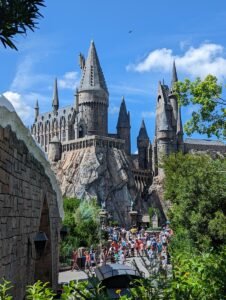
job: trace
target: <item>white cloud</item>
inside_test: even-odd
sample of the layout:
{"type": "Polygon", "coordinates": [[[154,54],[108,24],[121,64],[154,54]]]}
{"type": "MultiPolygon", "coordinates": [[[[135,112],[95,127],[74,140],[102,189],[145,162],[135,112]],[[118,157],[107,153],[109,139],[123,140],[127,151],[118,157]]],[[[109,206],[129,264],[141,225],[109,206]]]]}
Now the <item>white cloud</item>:
{"type": "Polygon", "coordinates": [[[110,105],[109,110],[108,109],[109,114],[114,115],[114,114],[118,114],[119,112],[119,107],[114,105],[110,105]]]}
{"type": "Polygon", "coordinates": [[[153,70],[159,70],[165,72],[171,71],[173,59],[174,61],[175,59],[177,67],[179,71],[190,75],[195,77],[197,76],[204,77],[209,74],[215,75],[219,78],[226,76],[226,60],[223,46],[217,44],[211,43],[205,43],[196,48],[190,46],[187,51],[185,51],[183,55],[174,55],[172,49],[168,49],[164,48],[155,50],[149,53],[147,57],[142,61],[136,64],[130,64],[125,68],[129,71],[145,72],[153,70]]]}
{"type": "Polygon", "coordinates": [[[155,112],[151,111],[146,111],[141,113],[142,118],[155,118],[156,115],[155,112]]]}
{"type": "Polygon", "coordinates": [[[34,65],[40,60],[31,55],[28,55],[18,64],[15,76],[12,82],[10,89],[11,90],[18,92],[22,92],[30,90],[32,88],[39,88],[43,89],[43,88],[48,86],[49,82],[53,81],[53,77],[47,74],[41,74],[37,72],[34,71],[34,65]]]}
{"type": "Polygon", "coordinates": [[[79,83],[79,79],[78,72],[76,72],[70,71],[72,72],[67,72],[62,76],[63,77],[58,79],[58,84],[59,88],[66,89],[70,89],[75,90],[79,83]]]}
{"type": "Polygon", "coordinates": [[[5,97],[11,102],[15,109],[15,110],[19,116],[24,122],[32,120],[31,119],[31,118],[34,114],[32,107],[26,103],[30,99],[31,101],[32,95],[26,95],[26,97],[24,97],[20,94],[15,92],[10,91],[6,91],[4,94],[5,97]]]}

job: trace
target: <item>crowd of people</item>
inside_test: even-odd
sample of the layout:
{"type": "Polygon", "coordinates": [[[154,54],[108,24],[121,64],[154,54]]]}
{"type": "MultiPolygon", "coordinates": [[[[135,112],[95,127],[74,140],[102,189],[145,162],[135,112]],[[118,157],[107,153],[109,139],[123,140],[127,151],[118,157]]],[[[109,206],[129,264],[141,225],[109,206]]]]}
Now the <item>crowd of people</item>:
{"type": "Polygon", "coordinates": [[[83,249],[80,255],[78,250],[74,249],[72,256],[73,263],[72,270],[79,269],[77,261],[79,256],[84,258],[85,262],[84,264],[85,270],[89,270],[99,265],[104,265],[107,263],[114,263],[125,264],[128,258],[139,256],[146,256],[151,261],[155,259],[159,260],[161,267],[166,269],[168,264],[170,263],[170,258],[168,250],[168,244],[173,233],[168,221],[162,228],[162,230],[153,232],[145,230],[142,226],[140,229],[134,226],[129,230],[127,230],[123,227],[102,226],[102,230],[106,232],[109,240],[105,242],[105,246],[101,247],[101,250],[95,249],[91,246],[91,249],[83,249]]]}

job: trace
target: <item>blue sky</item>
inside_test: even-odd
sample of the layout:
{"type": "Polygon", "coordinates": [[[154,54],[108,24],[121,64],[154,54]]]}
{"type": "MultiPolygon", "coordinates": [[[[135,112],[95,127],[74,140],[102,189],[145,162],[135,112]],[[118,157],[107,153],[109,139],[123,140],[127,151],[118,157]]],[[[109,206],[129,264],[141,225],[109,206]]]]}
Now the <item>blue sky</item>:
{"type": "MultiPolygon", "coordinates": [[[[53,81],[56,76],[59,82],[59,88],[60,106],[70,105],[74,100],[74,91],[79,82],[81,76],[78,61],[79,51],[87,56],[90,40],[94,40],[110,94],[109,119],[109,131],[114,133],[117,122],[118,111],[122,96],[125,97],[127,108],[131,112],[132,138],[132,150],[136,152],[136,139],[142,119],[144,118],[149,136],[152,142],[154,131],[155,101],[158,81],[164,79],[166,83],[170,84],[172,61],[176,59],[177,68],[179,79],[187,78],[203,77],[209,73],[216,75],[224,82],[226,74],[226,41],[225,37],[226,25],[226,0],[211,1],[197,0],[184,1],[168,0],[155,1],[147,0],[75,0],[68,0],[62,1],[46,0],[46,8],[41,9],[45,18],[39,20],[38,28],[34,33],[30,32],[25,36],[17,36],[15,40],[19,51],[6,50],[0,45],[1,71],[0,93],[4,93],[11,101],[26,125],[30,125],[34,117],[33,108],[38,98],[41,112],[51,111],[53,81]]],[[[183,122],[190,118],[192,108],[187,108],[182,110],[183,122]]]]}

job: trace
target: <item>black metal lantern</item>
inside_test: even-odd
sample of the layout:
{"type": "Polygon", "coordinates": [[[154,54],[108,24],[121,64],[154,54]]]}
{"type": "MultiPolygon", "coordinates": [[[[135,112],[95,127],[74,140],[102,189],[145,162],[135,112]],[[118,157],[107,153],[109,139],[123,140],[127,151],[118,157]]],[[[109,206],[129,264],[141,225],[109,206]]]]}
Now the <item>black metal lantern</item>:
{"type": "Polygon", "coordinates": [[[67,226],[63,226],[60,231],[60,236],[63,241],[64,239],[68,234],[69,232],[69,230],[67,226]]]}
{"type": "Polygon", "coordinates": [[[34,238],[34,243],[37,256],[37,257],[41,257],[43,255],[48,239],[45,233],[46,232],[39,231],[41,232],[38,232],[34,238]]]}

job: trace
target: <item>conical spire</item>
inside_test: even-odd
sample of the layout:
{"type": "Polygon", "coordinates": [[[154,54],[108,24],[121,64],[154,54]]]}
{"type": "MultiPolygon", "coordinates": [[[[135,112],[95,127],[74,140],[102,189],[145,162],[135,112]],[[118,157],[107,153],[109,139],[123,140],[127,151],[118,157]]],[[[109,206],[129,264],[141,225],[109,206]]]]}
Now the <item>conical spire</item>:
{"type": "Polygon", "coordinates": [[[117,128],[120,127],[130,127],[130,116],[129,112],[127,113],[126,105],[124,97],[122,97],[122,100],[120,108],[119,115],[118,119],[117,128]]]}
{"type": "Polygon", "coordinates": [[[181,115],[181,109],[179,105],[178,109],[177,124],[177,130],[176,134],[179,135],[183,135],[183,129],[181,115]]]}
{"type": "Polygon", "coordinates": [[[35,110],[35,120],[37,120],[37,118],[39,115],[39,107],[38,100],[36,100],[36,103],[34,108],[35,110]]]}
{"type": "Polygon", "coordinates": [[[172,76],[171,83],[171,88],[172,90],[174,85],[178,80],[178,78],[176,68],[175,59],[173,62],[172,76]]]}
{"type": "Polygon", "coordinates": [[[38,99],[37,101],[36,99],[35,109],[39,109],[38,99]]]}
{"type": "Polygon", "coordinates": [[[88,90],[102,89],[106,91],[108,94],[108,91],[103,73],[100,64],[96,50],[95,45],[93,41],[91,41],[87,59],[84,66],[83,73],[80,85],[79,91],[88,90]]]}
{"type": "Polygon", "coordinates": [[[57,83],[57,79],[56,77],[54,84],[53,99],[52,104],[54,112],[55,110],[56,112],[59,108],[59,104],[58,91],[57,83]]]}
{"type": "Polygon", "coordinates": [[[142,121],[138,137],[138,140],[145,140],[149,139],[146,128],[144,120],[142,120],[142,121]]]}

